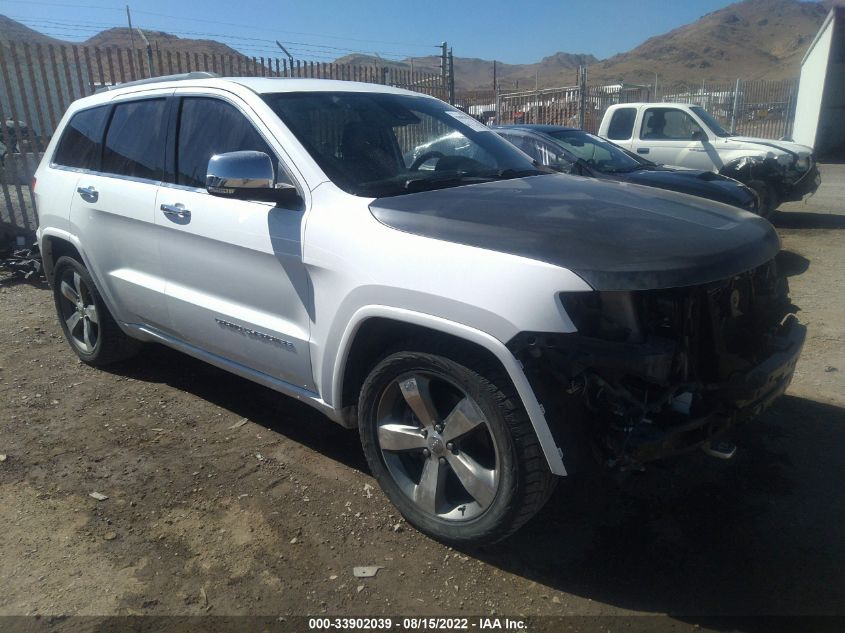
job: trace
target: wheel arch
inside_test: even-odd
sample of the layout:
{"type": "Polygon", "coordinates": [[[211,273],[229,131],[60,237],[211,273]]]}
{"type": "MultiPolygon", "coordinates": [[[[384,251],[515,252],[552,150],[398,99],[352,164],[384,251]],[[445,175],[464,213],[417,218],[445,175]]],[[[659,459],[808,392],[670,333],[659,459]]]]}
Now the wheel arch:
{"type": "Polygon", "coordinates": [[[63,232],[54,232],[45,232],[41,234],[39,247],[42,259],[44,273],[49,285],[52,287],[55,264],[61,256],[66,256],[73,257],[83,263],[90,270],[81,248],[77,240],[70,234],[63,232]]]}
{"type": "Polygon", "coordinates": [[[519,362],[501,341],[484,332],[468,326],[431,315],[385,306],[372,306],[358,309],[344,333],[339,346],[332,374],[331,392],[334,409],[342,411],[342,421],[345,426],[354,426],[358,391],[369,372],[387,350],[404,340],[417,338],[447,341],[458,349],[463,348],[486,356],[500,365],[512,382],[528,415],[552,473],[563,476],[567,474],[560,451],[554,439],[544,411],[519,362]]]}

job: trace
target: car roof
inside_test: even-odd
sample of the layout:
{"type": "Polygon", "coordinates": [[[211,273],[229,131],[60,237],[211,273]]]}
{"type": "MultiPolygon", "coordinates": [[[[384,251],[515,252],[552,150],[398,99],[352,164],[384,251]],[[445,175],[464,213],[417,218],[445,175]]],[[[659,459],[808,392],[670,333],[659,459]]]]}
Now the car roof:
{"type": "Polygon", "coordinates": [[[185,76],[165,76],[152,81],[148,80],[141,82],[128,82],[124,85],[119,84],[77,101],[77,107],[83,107],[110,102],[115,98],[129,94],[137,94],[150,90],[179,88],[220,89],[245,88],[256,94],[267,94],[289,92],[351,92],[397,94],[429,98],[435,98],[425,94],[385,85],[371,83],[337,80],[309,78],[259,77],[204,77],[196,78],[185,76]]]}
{"type": "Polygon", "coordinates": [[[632,103],[624,103],[611,105],[608,109],[617,109],[627,107],[633,107],[635,108],[644,106],[661,107],[688,107],[695,106],[700,107],[699,103],[668,102],[634,102],[632,103]]]}
{"type": "Polygon", "coordinates": [[[495,129],[516,129],[533,131],[538,132],[567,131],[583,131],[578,128],[563,126],[544,124],[509,124],[505,125],[501,125],[491,126],[495,129]]]}

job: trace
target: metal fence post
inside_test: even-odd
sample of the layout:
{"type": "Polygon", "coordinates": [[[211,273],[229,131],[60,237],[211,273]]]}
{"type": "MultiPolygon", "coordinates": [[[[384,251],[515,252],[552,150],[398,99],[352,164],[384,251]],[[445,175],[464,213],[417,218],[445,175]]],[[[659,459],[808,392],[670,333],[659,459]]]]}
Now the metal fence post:
{"type": "Polygon", "coordinates": [[[584,129],[585,125],[587,94],[587,88],[586,84],[587,80],[587,71],[586,66],[579,66],[578,76],[579,96],[578,124],[580,129],[584,129]]]}
{"type": "Polygon", "coordinates": [[[734,96],[732,110],[730,129],[731,132],[735,131],[736,127],[736,121],[738,106],[738,98],[740,86],[740,80],[741,79],[737,78],[735,86],[734,96]]]}

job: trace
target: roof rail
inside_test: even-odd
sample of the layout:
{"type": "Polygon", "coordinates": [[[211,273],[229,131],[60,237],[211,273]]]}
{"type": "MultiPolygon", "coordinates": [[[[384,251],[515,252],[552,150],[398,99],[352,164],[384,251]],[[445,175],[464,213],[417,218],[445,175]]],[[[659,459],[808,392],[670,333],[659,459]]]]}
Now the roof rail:
{"type": "Polygon", "coordinates": [[[94,91],[98,93],[125,87],[157,83],[169,81],[178,81],[195,79],[212,78],[220,77],[216,73],[201,71],[194,71],[192,72],[159,76],[115,84],[110,86],[104,86],[94,91]]]}

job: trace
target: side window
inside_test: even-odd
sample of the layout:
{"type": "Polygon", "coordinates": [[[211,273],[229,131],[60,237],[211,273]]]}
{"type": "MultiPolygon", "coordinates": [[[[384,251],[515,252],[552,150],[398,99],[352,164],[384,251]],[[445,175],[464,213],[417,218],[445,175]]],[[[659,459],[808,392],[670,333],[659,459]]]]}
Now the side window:
{"type": "Polygon", "coordinates": [[[53,158],[53,162],[62,166],[94,170],[98,171],[103,133],[109,106],[102,106],[79,112],[73,116],[67,125],[60,140],[53,158]]]}
{"type": "Polygon", "coordinates": [[[102,171],[107,173],[153,180],[159,180],[162,174],[165,151],[165,99],[150,99],[116,104],[107,132],[103,157],[102,171]]]}
{"type": "Polygon", "coordinates": [[[514,145],[534,159],[539,161],[541,158],[537,145],[531,141],[527,135],[523,134],[499,131],[499,134],[506,140],[514,145]]]}
{"type": "Polygon", "coordinates": [[[640,137],[642,139],[675,140],[691,140],[696,132],[703,133],[700,126],[684,111],[671,108],[649,108],[644,114],[640,137]]]}
{"type": "Polygon", "coordinates": [[[228,152],[250,150],[263,152],[269,155],[275,166],[276,162],[275,154],[250,122],[237,108],[219,99],[199,97],[185,97],[182,101],[177,140],[176,171],[176,180],[177,184],[200,188],[204,188],[209,159],[214,155],[228,152]]]}
{"type": "Polygon", "coordinates": [[[636,116],[636,108],[618,108],[613,114],[608,127],[607,138],[614,140],[626,140],[631,139],[636,116]]]}

